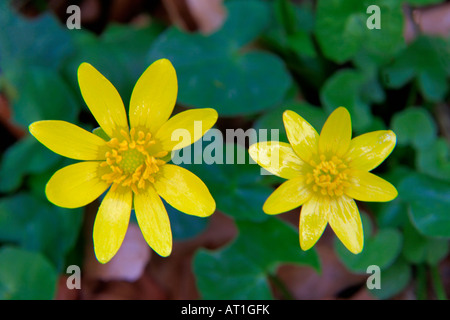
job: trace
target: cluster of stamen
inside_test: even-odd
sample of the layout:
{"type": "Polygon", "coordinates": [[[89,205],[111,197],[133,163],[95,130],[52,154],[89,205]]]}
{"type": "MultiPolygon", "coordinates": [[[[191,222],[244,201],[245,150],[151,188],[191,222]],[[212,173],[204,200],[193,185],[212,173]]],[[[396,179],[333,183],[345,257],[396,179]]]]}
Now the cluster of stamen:
{"type": "Polygon", "coordinates": [[[129,187],[136,193],[141,189],[146,188],[147,183],[155,183],[154,174],[160,170],[159,167],[165,164],[165,161],[158,159],[167,155],[168,151],[161,151],[150,156],[148,149],[156,143],[152,138],[151,134],[140,131],[137,132],[133,127],[129,133],[124,130],[120,131],[122,142],[116,136],[106,143],[111,149],[105,153],[106,161],[101,164],[102,167],[109,167],[112,171],[101,176],[106,182],[112,184],[111,188],[115,190],[118,186],[129,187]]]}
{"type": "Polygon", "coordinates": [[[312,184],[312,190],[316,192],[320,192],[322,195],[331,197],[343,195],[345,187],[349,185],[348,180],[348,176],[349,170],[346,164],[342,160],[335,156],[328,160],[325,155],[321,155],[319,163],[311,159],[310,164],[313,168],[312,173],[308,173],[306,183],[308,184],[312,184]]]}

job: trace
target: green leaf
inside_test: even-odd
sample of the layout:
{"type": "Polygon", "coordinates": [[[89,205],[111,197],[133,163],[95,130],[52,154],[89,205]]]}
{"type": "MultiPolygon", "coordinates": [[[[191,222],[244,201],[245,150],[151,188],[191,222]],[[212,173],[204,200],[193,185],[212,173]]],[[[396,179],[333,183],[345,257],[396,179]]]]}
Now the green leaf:
{"type": "Polygon", "coordinates": [[[402,235],[395,229],[391,228],[379,229],[375,235],[370,235],[371,225],[368,219],[364,219],[363,224],[365,232],[365,241],[363,251],[359,254],[355,255],[348,251],[340,241],[335,241],[335,249],[338,256],[345,266],[351,271],[355,273],[366,274],[368,266],[377,265],[382,270],[390,266],[400,254],[402,245],[402,235]]]}
{"type": "Polygon", "coordinates": [[[17,69],[8,74],[7,77],[15,89],[16,93],[12,98],[12,117],[14,121],[21,126],[26,127],[34,121],[43,120],[63,120],[71,122],[75,120],[79,110],[79,106],[78,101],[72,90],[60,75],[52,70],[41,67],[29,67],[25,73],[17,69]]]}
{"type": "Polygon", "coordinates": [[[403,46],[404,41],[402,32],[403,28],[403,17],[401,3],[396,0],[383,0],[376,3],[380,8],[381,29],[375,29],[371,30],[367,28],[366,23],[370,15],[366,13],[367,8],[374,3],[369,0],[319,0],[317,4],[316,27],[316,35],[320,46],[325,56],[337,63],[343,63],[351,59],[361,50],[365,50],[372,54],[386,59],[399,51],[403,46]]]}
{"type": "Polygon", "coordinates": [[[416,264],[427,263],[433,265],[437,265],[442,259],[446,257],[449,251],[449,247],[448,240],[428,237],[422,235],[409,223],[404,229],[404,239],[403,256],[411,263],[416,264]]]}
{"type": "Polygon", "coordinates": [[[82,217],[81,210],[69,210],[55,206],[31,194],[22,192],[9,197],[5,197],[0,200],[0,241],[17,244],[26,250],[43,253],[55,266],[59,271],[64,265],[65,258],[70,249],[74,246],[79,233],[83,216],[82,217]]]}
{"type": "Polygon", "coordinates": [[[295,6],[291,2],[287,0],[275,0],[274,6],[275,8],[275,14],[278,21],[283,24],[284,29],[287,34],[293,34],[296,32],[297,26],[295,6]]]}
{"type": "Polygon", "coordinates": [[[50,151],[42,145],[32,136],[28,136],[9,147],[4,153],[0,163],[0,192],[10,192],[16,190],[20,185],[26,175],[31,174],[40,174],[56,164],[60,160],[60,156],[50,151]]]}
{"type": "Polygon", "coordinates": [[[21,16],[10,6],[11,1],[0,1],[0,68],[6,73],[12,70],[19,72],[28,73],[28,67],[32,65],[55,70],[61,65],[63,61],[73,50],[73,46],[67,29],[61,26],[54,16],[48,13],[32,19],[21,16]]]}
{"type": "Polygon", "coordinates": [[[402,259],[398,259],[397,261],[388,268],[381,271],[381,282],[380,289],[367,290],[376,297],[380,299],[388,299],[396,295],[406,288],[410,282],[412,278],[412,273],[410,265],[402,259]]]}
{"type": "Polygon", "coordinates": [[[40,254],[31,252],[17,248],[7,246],[0,248],[0,300],[50,300],[54,298],[56,292],[57,278],[58,274],[51,264],[40,254]]]}
{"type": "Polygon", "coordinates": [[[243,47],[256,39],[266,28],[270,20],[270,14],[268,6],[262,2],[252,0],[227,2],[228,18],[222,28],[214,34],[206,36],[198,33],[186,33],[174,27],[170,28],[156,40],[149,55],[149,62],[164,57],[171,61],[177,71],[179,87],[178,101],[185,106],[201,108],[213,107],[223,116],[248,115],[273,107],[283,99],[292,82],[291,78],[282,60],[270,53],[259,50],[251,50],[243,47]]]}
{"type": "Polygon", "coordinates": [[[416,166],[420,172],[427,174],[435,178],[440,179],[446,181],[450,181],[450,150],[448,142],[443,138],[439,138],[432,142],[429,146],[419,149],[417,154],[416,161],[416,166]]]}
{"type": "Polygon", "coordinates": [[[408,108],[394,115],[391,121],[391,126],[397,137],[397,141],[398,145],[410,145],[419,150],[429,146],[435,139],[437,135],[437,127],[432,117],[425,108],[414,107],[416,108],[408,108]]]}
{"type": "Polygon", "coordinates": [[[194,257],[194,272],[202,298],[207,299],[273,299],[267,276],[273,273],[281,263],[292,263],[311,266],[317,270],[319,269],[319,262],[318,257],[314,249],[305,252],[300,249],[298,239],[298,234],[292,226],[272,216],[268,221],[259,223],[242,221],[238,222],[239,235],[235,241],[221,250],[213,251],[199,250],[194,257]]]}
{"type": "Polygon", "coordinates": [[[450,238],[450,216],[447,209],[450,208],[450,183],[432,178],[422,174],[412,174],[403,179],[398,186],[399,196],[408,206],[410,215],[414,225],[422,235],[433,237],[441,237],[450,238]]]}
{"type": "Polygon", "coordinates": [[[330,113],[338,107],[343,106],[347,108],[351,114],[353,127],[358,133],[363,131],[372,123],[372,117],[369,102],[369,100],[362,96],[368,81],[367,76],[358,71],[350,69],[343,69],[332,75],[326,82],[322,88],[320,93],[320,97],[323,104],[328,113],[330,113]]]}
{"type": "Polygon", "coordinates": [[[408,210],[406,205],[398,198],[397,198],[392,201],[383,203],[374,203],[370,206],[377,208],[375,210],[377,213],[377,222],[378,226],[382,228],[391,227],[400,227],[404,225],[408,220],[408,210]]]}
{"type": "Polygon", "coordinates": [[[170,221],[170,224],[174,240],[185,240],[193,237],[199,234],[204,231],[207,226],[209,220],[206,218],[202,218],[186,214],[182,212],[177,210],[163,201],[165,205],[170,221]]]}
{"type": "Polygon", "coordinates": [[[427,101],[439,101],[443,99],[448,89],[448,77],[450,74],[450,66],[446,62],[450,53],[450,41],[440,38],[435,38],[420,36],[412,43],[387,67],[383,70],[385,82],[387,86],[393,88],[399,88],[403,86],[414,78],[416,78],[420,89],[427,101]]]}
{"type": "MultiPolygon", "coordinates": [[[[195,164],[194,159],[188,164],[182,165],[194,173],[199,176],[208,187],[216,203],[218,210],[238,220],[264,221],[269,217],[262,210],[263,204],[273,191],[273,189],[264,183],[265,176],[261,175],[261,168],[256,164],[249,164],[249,157],[248,152],[244,147],[230,143],[217,145],[218,147],[216,152],[221,151],[224,157],[220,159],[220,163],[216,163],[208,165],[202,164],[205,159],[210,153],[206,150],[208,146],[214,146],[214,142],[208,143],[201,140],[192,145],[191,150],[201,150],[202,162],[195,164]]],[[[203,139],[209,139],[209,133],[206,133],[203,139]]]]}

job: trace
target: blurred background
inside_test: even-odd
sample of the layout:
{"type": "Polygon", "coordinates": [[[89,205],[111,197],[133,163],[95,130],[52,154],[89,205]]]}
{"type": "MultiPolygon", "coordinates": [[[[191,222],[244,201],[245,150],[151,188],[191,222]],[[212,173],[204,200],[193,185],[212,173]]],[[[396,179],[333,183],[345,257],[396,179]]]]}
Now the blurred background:
{"type": "MultiPolygon", "coordinates": [[[[449,88],[450,66],[450,2],[441,0],[297,0],[82,0],[76,1],[19,0],[0,2],[0,299],[446,299],[450,293],[450,169],[449,154],[450,125],[449,88]],[[220,113],[217,129],[280,129],[280,140],[287,141],[281,115],[285,109],[295,110],[319,131],[327,116],[338,106],[345,106],[351,113],[354,136],[380,129],[392,129],[397,134],[398,144],[389,158],[373,172],[394,184],[399,191],[399,197],[390,203],[357,203],[364,220],[365,250],[356,257],[345,250],[328,227],[314,249],[303,253],[298,244],[299,209],[274,217],[265,216],[261,205],[282,180],[273,176],[261,176],[258,165],[185,165],[206,183],[217,203],[217,211],[211,218],[203,219],[185,215],[168,206],[175,243],[171,257],[161,258],[148,247],[132,216],[127,236],[118,254],[108,264],[102,265],[95,259],[92,244],[92,227],[99,202],[77,209],[63,209],[50,204],[44,195],[45,185],[54,172],[72,162],[47,150],[28,134],[27,125],[38,120],[66,120],[89,130],[98,127],[79,93],[76,71],[81,62],[90,62],[116,86],[127,107],[134,84],[149,64],[163,56],[173,62],[178,74],[179,94],[175,113],[190,108],[213,107],[220,113]],[[378,265],[381,271],[381,289],[367,289],[369,265],[378,265]],[[367,8],[374,4],[380,7],[380,29],[369,29],[367,8]],[[73,265],[81,267],[80,289],[69,289],[67,283],[75,283],[73,265]],[[79,30],[75,11],[66,11],[71,4],[80,7],[79,30]]],[[[228,141],[238,151],[245,152],[248,142],[228,141]]]]}

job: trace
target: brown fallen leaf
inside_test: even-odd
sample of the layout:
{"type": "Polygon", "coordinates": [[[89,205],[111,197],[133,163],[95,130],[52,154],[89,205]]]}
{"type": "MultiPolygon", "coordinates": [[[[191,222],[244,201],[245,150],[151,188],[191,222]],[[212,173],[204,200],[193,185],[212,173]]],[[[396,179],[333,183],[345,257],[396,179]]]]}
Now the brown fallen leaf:
{"type": "Polygon", "coordinates": [[[55,300],[76,300],[80,299],[80,290],[76,289],[69,289],[67,286],[67,279],[70,277],[66,275],[61,275],[58,280],[56,296],[55,295],[55,300]]]}
{"type": "Polygon", "coordinates": [[[226,17],[226,13],[225,9],[223,5],[223,0],[186,0],[187,6],[196,24],[199,31],[206,34],[210,34],[219,29],[226,17]]]}
{"type": "Polygon", "coordinates": [[[213,250],[223,246],[233,240],[237,234],[237,230],[232,219],[216,211],[210,218],[209,224],[206,230],[199,235],[191,239],[174,243],[174,247],[172,253],[169,257],[165,258],[154,255],[148,267],[146,272],[155,278],[160,286],[165,288],[169,299],[180,300],[185,300],[198,299],[200,296],[196,286],[196,283],[192,268],[192,258],[199,248],[205,248],[213,250]]]}
{"type": "Polygon", "coordinates": [[[0,95],[0,123],[4,125],[7,130],[16,138],[18,139],[22,138],[25,134],[25,130],[12,122],[11,113],[11,112],[8,100],[2,95],[0,95]]]}
{"type": "Polygon", "coordinates": [[[405,7],[405,19],[404,36],[406,41],[410,42],[420,34],[424,34],[436,36],[450,36],[450,3],[443,3],[439,5],[421,8],[417,8],[405,7]]]}

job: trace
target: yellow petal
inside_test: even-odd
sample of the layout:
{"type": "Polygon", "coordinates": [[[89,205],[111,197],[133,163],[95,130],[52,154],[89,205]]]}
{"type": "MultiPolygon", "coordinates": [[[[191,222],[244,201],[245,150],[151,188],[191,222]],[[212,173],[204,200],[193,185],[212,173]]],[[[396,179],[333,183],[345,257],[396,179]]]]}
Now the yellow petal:
{"type": "Polygon", "coordinates": [[[165,123],[162,126],[155,135],[156,140],[160,142],[163,150],[168,151],[177,150],[190,145],[201,138],[216,122],[218,118],[218,114],[216,110],[208,108],[203,109],[193,109],[179,113],[171,118],[165,123]]]}
{"type": "Polygon", "coordinates": [[[134,199],[134,204],[135,212],[138,223],[146,241],[153,250],[163,257],[169,256],[172,250],[172,236],[169,218],[163,202],[156,192],[153,187],[150,186],[147,190],[135,194],[134,199]]]}
{"type": "Polygon", "coordinates": [[[299,176],[285,182],[278,187],[269,197],[264,204],[263,211],[268,214],[277,214],[289,211],[296,208],[300,206],[308,200],[311,196],[309,189],[305,183],[303,176],[299,176]]]}
{"type": "Polygon", "coordinates": [[[174,165],[167,164],[162,167],[155,179],[154,186],[158,194],[172,206],[178,210],[187,214],[202,217],[206,217],[214,213],[216,204],[207,187],[196,175],[185,169],[174,165]]]}
{"type": "Polygon", "coordinates": [[[292,147],[299,157],[306,162],[309,163],[313,156],[317,154],[318,150],[318,144],[319,136],[315,129],[305,120],[295,112],[288,110],[283,113],[283,117],[284,125],[286,130],[287,136],[292,147]]]}
{"type": "Polygon", "coordinates": [[[113,85],[98,71],[91,65],[87,63],[82,63],[78,69],[78,80],[81,92],[85,102],[100,126],[110,138],[111,137],[118,135],[122,129],[128,132],[128,124],[125,109],[121,97],[113,85]]]}
{"type": "Polygon", "coordinates": [[[314,246],[323,233],[326,227],[329,214],[329,206],[330,204],[328,199],[313,195],[302,207],[300,216],[299,229],[300,245],[303,250],[307,250],[314,246]]]}
{"type": "Polygon", "coordinates": [[[349,181],[350,185],[346,187],[344,191],[346,195],[352,198],[360,201],[379,202],[384,202],[393,200],[397,197],[398,193],[395,187],[387,181],[371,173],[366,171],[356,170],[352,170],[349,181]]]}
{"type": "Polygon", "coordinates": [[[107,146],[105,141],[99,137],[73,124],[63,121],[39,121],[32,123],[29,127],[30,133],[41,143],[54,152],[66,157],[78,160],[104,160],[107,146]]]}
{"type": "Polygon", "coordinates": [[[46,186],[46,193],[48,200],[56,205],[67,208],[75,208],[84,206],[90,203],[99,197],[109,186],[105,181],[101,180],[99,171],[100,169],[100,162],[80,162],[63,168],[56,172],[49,181],[46,186]]]}
{"type": "Polygon", "coordinates": [[[130,217],[132,202],[132,193],[131,189],[123,188],[120,187],[114,190],[110,189],[103,200],[101,204],[95,219],[93,233],[94,247],[96,256],[99,262],[104,263],[108,262],[118,251],[124,239],[127,230],[130,217]]]}
{"type": "Polygon", "coordinates": [[[176,72],[169,60],[165,59],[160,59],[151,64],[141,76],[137,82],[134,88],[131,96],[129,114],[131,127],[138,128],[142,127],[146,128],[153,134],[168,120],[172,112],[176,102],[178,88],[176,72]]]}
{"type": "Polygon", "coordinates": [[[324,125],[320,134],[319,141],[319,151],[320,153],[330,157],[334,155],[340,157],[346,153],[350,144],[352,132],[350,113],[343,107],[339,107],[329,116],[324,125]]]}
{"type": "Polygon", "coordinates": [[[259,164],[262,167],[273,174],[286,179],[291,179],[300,175],[304,170],[306,164],[303,162],[288,143],[273,141],[267,141],[254,144],[249,148],[249,153],[253,160],[259,164]]]}
{"type": "Polygon", "coordinates": [[[396,137],[395,133],[389,130],[380,130],[361,135],[351,140],[349,149],[345,156],[346,159],[349,166],[361,170],[369,171],[375,168],[387,158],[394,148],[396,144],[396,137]]]}
{"type": "Polygon", "coordinates": [[[362,251],[364,242],[363,229],[360,214],[355,201],[345,196],[341,197],[337,198],[330,201],[330,212],[328,220],[332,229],[340,240],[346,247],[350,251],[356,255],[362,251]]]}

